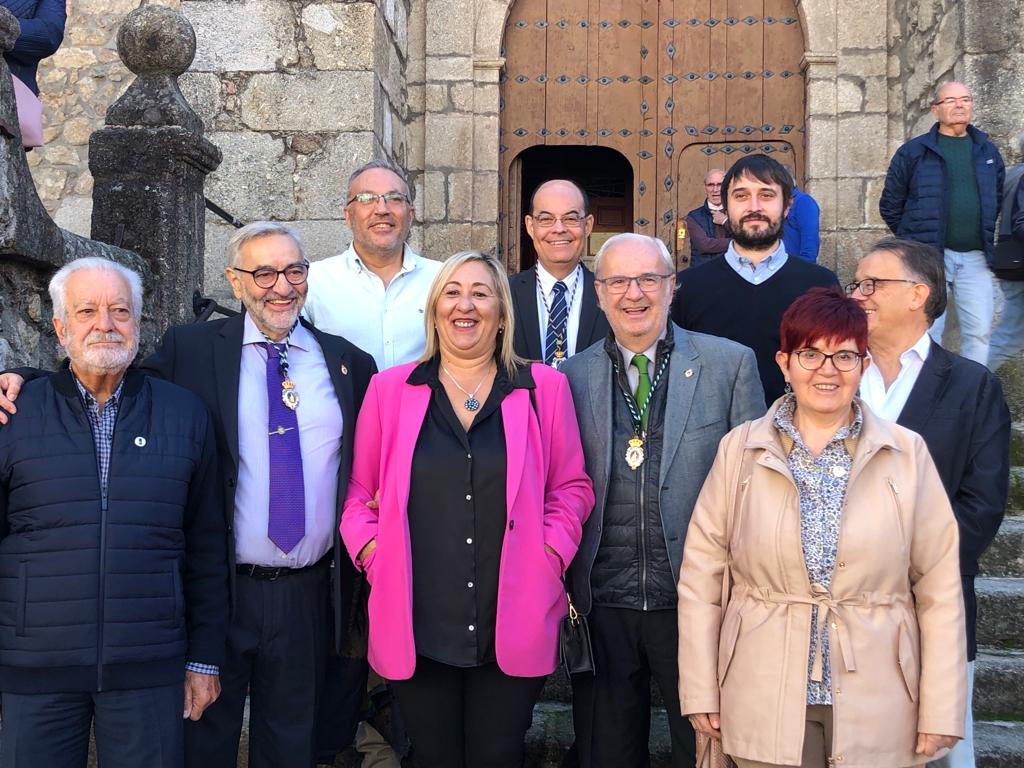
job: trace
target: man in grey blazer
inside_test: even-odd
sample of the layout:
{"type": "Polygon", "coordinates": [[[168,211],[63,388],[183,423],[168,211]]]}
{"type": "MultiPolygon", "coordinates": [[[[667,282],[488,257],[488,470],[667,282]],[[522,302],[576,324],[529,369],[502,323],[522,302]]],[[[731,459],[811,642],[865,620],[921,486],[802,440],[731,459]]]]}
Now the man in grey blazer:
{"type": "Polygon", "coordinates": [[[596,676],[578,675],[574,681],[574,716],[580,765],[590,768],[631,768],[648,765],[651,676],[656,680],[667,708],[672,742],[672,768],[694,765],[694,734],[679,712],[677,658],[676,587],[689,516],[722,437],[735,426],[765,413],[765,403],[753,351],[732,341],[683,330],[668,321],[675,284],[672,261],[663,242],[650,237],[629,233],[609,238],[597,255],[595,265],[597,296],[612,329],[607,339],[574,356],[562,368],[570,381],[587,464],[597,500],[570,571],[572,596],[578,609],[588,615],[595,656],[596,676]]]}

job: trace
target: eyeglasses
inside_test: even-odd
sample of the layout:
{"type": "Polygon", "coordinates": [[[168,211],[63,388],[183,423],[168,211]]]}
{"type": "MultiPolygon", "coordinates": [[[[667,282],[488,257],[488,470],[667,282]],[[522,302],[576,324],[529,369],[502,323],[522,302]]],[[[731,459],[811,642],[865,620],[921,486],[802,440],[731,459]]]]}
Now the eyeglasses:
{"type": "Polygon", "coordinates": [[[869,296],[874,294],[877,288],[877,283],[898,282],[916,284],[918,281],[907,279],[877,278],[867,278],[862,280],[849,283],[845,286],[845,291],[847,295],[852,295],[855,291],[859,291],[864,297],[869,296]]]}
{"type": "Polygon", "coordinates": [[[308,261],[290,265],[282,270],[275,270],[269,267],[261,267],[254,270],[247,270],[232,266],[233,271],[249,274],[258,288],[267,289],[275,286],[280,275],[284,275],[287,282],[291,285],[295,286],[303,284],[307,279],[309,267],[308,261]]]}
{"type": "Polygon", "coordinates": [[[947,97],[933,102],[933,105],[938,106],[952,106],[956,104],[960,104],[969,105],[973,103],[973,97],[968,95],[969,96],[953,97],[947,97]]]}
{"type": "Polygon", "coordinates": [[[837,371],[848,372],[855,370],[865,354],[850,350],[840,350],[831,354],[826,354],[814,348],[799,349],[794,353],[801,367],[812,372],[821,369],[827,360],[831,360],[837,371]]]}
{"type": "Polygon", "coordinates": [[[635,281],[642,292],[651,293],[659,289],[663,280],[673,277],[672,273],[667,274],[645,273],[638,276],[613,276],[603,279],[597,279],[596,282],[601,283],[609,294],[617,295],[626,293],[629,289],[631,283],[635,281]]]}
{"type": "Polygon", "coordinates": [[[397,206],[401,204],[410,202],[408,196],[404,193],[395,191],[380,194],[369,192],[364,192],[355,194],[349,199],[347,204],[358,203],[365,206],[376,205],[379,200],[383,200],[387,206],[397,206]]]}
{"type": "Polygon", "coordinates": [[[560,216],[554,216],[548,213],[543,213],[531,217],[535,224],[543,228],[552,227],[559,220],[566,228],[578,228],[583,224],[585,217],[581,214],[577,212],[570,212],[560,216]]]}

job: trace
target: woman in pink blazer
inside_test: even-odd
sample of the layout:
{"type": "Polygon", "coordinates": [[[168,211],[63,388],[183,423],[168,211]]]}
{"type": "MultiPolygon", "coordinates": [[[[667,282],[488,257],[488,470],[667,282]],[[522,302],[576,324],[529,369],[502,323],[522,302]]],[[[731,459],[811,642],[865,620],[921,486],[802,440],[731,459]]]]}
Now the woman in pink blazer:
{"type": "Polygon", "coordinates": [[[341,523],[341,534],[356,567],[365,570],[369,584],[369,662],[380,675],[392,682],[420,767],[522,766],[525,736],[545,678],[556,666],[559,622],[568,609],[562,577],[578,547],[583,523],[594,505],[567,380],[555,370],[519,359],[512,350],[513,326],[509,286],[502,264],[477,252],[462,252],[449,259],[434,280],[425,309],[427,345],[422,361],[389,369],[372,378],[356,426],[355,460],[341,523]]]}

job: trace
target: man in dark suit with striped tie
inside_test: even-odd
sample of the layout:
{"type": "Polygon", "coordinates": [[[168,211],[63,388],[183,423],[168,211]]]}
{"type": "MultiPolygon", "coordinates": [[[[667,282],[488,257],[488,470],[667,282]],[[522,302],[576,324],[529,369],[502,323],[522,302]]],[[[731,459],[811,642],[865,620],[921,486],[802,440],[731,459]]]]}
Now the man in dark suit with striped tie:
{"type": "Polygon", "coordinates": [[[586,193],[572,181],[556,179],[542,183],[533,194],[529,213],[525,218],[525,224],[539,259],[534,267],[514,275],[510,279],[516,321],[514,342],[515,352],[528,359],[541,360],[556,368],[572,355],[605,338],[608,332],[608,324],[597,302],[593,273],[580,263],[595,220],[589,212],[586,193]]]}

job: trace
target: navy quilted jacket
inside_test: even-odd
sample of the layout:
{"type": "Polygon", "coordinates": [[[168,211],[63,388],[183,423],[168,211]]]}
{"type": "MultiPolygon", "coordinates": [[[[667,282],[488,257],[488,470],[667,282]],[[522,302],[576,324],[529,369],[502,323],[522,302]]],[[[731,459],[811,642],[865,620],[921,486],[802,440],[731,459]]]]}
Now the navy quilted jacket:
{"type": "MultiPolygon", "coordinates": [[[[932,245],[942,250],[944,246],[948,205],[946,167],[938,145],[938,122],[929,132],[910,140],[900,147],[892,158],[879,204],[879,212],[889,228],[896,236],[932,245]]],[[[987,257],[991,263],[997,218],[1001,201],[1005,169],[1000,153],[985,133],[969,125],[968,132],[974,143],[973,156],[981,209],[982,239],[987,257]]]]}
{"type": "Polygon", "coordinates": [[[228,586],[226,532],[215,468],[215,439],[207,411],[198,399],[184,389],[130,369],[126,377],[113,438],[106,505],[102,502],[93,439],[84,404],[66,365],[59,372],[26,384],[18,400],[18,415],[0,429],[0,683],[5,691],[25,693],[136,688],[170,684],[183,680],[185,660],[221,664],[228,616],[228,586]]]}

